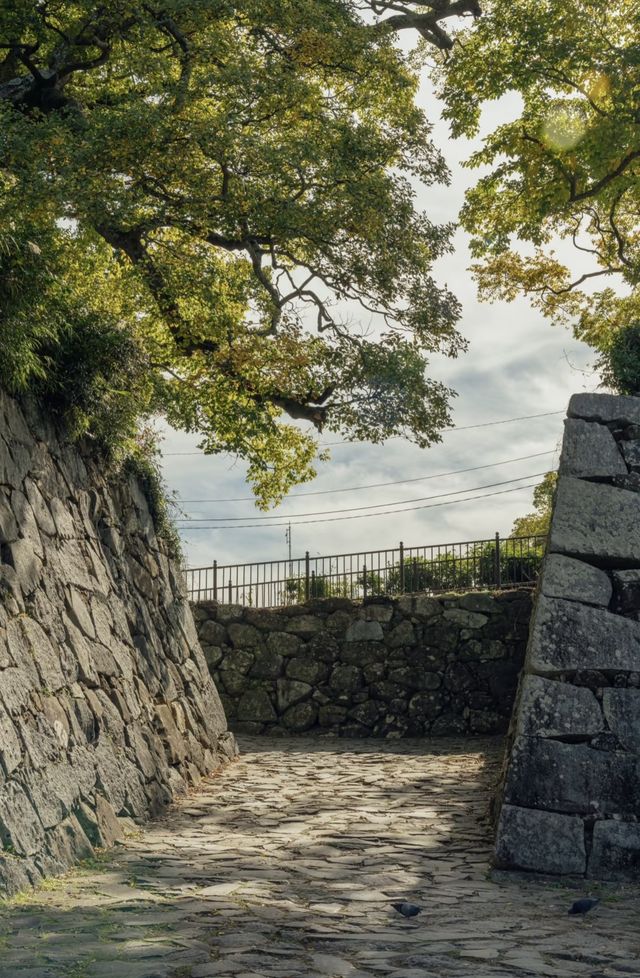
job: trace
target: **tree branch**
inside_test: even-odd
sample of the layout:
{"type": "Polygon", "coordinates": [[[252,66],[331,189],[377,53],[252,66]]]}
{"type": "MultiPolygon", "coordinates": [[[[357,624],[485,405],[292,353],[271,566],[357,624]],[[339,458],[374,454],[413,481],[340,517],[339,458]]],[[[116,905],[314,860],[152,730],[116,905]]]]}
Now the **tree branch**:
{"type": "Polygon", "coordinates": [[[379,15],[391,9],[400,11],[370,26],[373,31],[383,29],[396,32],[411,29],[416,30],[424,38],[440,50],[449,51],[454,47],[454,39],[440,25],[440,21],[456,17],[472,16],[477,19],[483,13],[478,0],[420,0],[416,0],[417,5],[429,8],[429,12],[422,13],[393,3],[371,3],[372,11],[379,15]]]}
{"type": "Polygon", "coordinates": [[[579,193],[573,193],[570,198],[570,202],[574,203],[595,196],[609,184],[615,180],[624,173],[635,160],[640,159],[640,149],[631,152],[621,160],[618,166],[599,180],[592,183],[590,187],[579,193]]]}

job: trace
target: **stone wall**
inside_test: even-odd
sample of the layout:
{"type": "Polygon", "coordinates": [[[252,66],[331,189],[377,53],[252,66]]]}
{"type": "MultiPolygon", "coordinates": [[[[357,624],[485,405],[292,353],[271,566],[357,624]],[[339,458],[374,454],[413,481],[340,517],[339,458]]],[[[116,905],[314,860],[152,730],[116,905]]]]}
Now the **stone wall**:
{"type": "Polygon", "coordinates": [[[342,736],[408,736],[503,732],[507,727],[526,644],[531,603],[530,591],[499,592],[435,597],[420,594],[391,598],[371,598],[362,603],[334,597],[281,609],[253,609],[207,602],[193,606],[200,640],[233,729],[239,732],[285,734],[315,730],[342,736]]]}
{"type": "Polygon", "coordinates": [[[11,894],[119,839],[129,819],[142,820],[234,753],[234,742],[200,648],[178,569],[169,560],[163,542],[157,537],[147,503],[135,478],[107,481],[99,463],[80,453],[32,407],[22,406],[0,392],[0,896],[11,894]]]}
{"type": "Polygon", "coordinates": [[[640,398],[583,394],[571,398],[563,445],[549,545],[540,580],[523,679],[514,716],[497,836],[496,862],[503,867],[615,879],[640,878],[640,398]]]}

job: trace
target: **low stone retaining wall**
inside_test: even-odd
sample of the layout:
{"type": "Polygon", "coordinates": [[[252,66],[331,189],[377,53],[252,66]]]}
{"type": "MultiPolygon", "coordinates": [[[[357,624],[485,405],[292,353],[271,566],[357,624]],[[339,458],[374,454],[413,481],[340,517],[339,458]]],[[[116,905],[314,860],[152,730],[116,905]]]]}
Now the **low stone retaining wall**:
{"type": "Polygon", "coordinates": [[[211,603],[194,604],[194,616],[203,649],[233,730],[248,733],[299,733],[315,729],[342,736],[408,736],[503,732],[507,727],[525,651],[531,607],[531,592],[521,590],[499,593],[475,593],[434,597],[420,594],[389,598],[375,597],[360,603],[335,597],[281,609],[255,609],[211,603]]]}

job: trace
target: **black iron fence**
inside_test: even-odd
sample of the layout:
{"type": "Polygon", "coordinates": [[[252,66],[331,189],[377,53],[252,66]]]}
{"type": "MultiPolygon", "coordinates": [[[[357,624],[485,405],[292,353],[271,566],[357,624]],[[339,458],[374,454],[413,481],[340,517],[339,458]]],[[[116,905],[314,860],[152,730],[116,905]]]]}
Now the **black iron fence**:
{"type": "Polygon", "coordinates": [[[354,599],[375,595],[396,595],[413,592],[440,593],[450,591],[509,588],[535,585],[546,543],[546,536],[501,538],[497,532],[493,538],[432,546],[407,547],[401,542],[397,548],[326,556],[310,556],[309,551],[301,558],[228,565],[214,565],[186,570],[187,589],[192,602],[209,600],[257,607],[278,607],[299,603],[312,598],[342,596],[354,599]]]}

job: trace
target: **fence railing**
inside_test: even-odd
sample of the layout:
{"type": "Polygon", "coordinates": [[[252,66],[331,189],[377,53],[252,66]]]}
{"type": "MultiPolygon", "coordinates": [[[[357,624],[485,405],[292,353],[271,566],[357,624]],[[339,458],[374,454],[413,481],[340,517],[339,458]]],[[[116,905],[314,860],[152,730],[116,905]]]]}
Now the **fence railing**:
{"type": "Polygon", "coordinates": [[[375,595],[396,595],[413,592],[441,593],[448,591],[487,589],[502,589],[535,585],[546,543],[546,536],[511,537],[502,539],[497,532],[493,538],[458,543],[406,548],[401,541],[397,548],[326,556],[310,556],[308,551],[302,558],[228,565],[214,565],[186,570],[187,590],[192,601],[216,600],[222,603],[259,607],[279,607],[303,602],[311,598],[342,596],[354,599],[375,595]]]}

